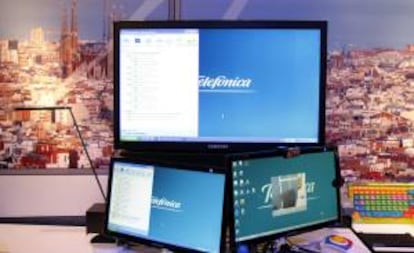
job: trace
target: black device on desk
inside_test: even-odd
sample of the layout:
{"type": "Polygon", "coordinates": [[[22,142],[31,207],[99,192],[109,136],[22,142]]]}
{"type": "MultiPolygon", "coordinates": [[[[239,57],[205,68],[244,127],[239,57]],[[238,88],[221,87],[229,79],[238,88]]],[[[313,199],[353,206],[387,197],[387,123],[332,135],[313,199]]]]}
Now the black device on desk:
{"type": "Polygon", "coordinates": [[[367,233],[358,233],[358,235],[362,240],[373,248],[375,252],[414,252],[414,238],[410,234],[406,233],[398,234],[394,234],[390,230],[391,234],[367,233]]]}
{"type": "Polygon", "coordinates": [[[273,240],[278,237],[335,224],[340,222],[340,212],[339,189],[341,183],[336,148],[315,147],[303,149],[292,157],[284,151],[261,152],[238,154],[228,156],[228,169],[231,175],[231,204],[234,219],[230,219],[231,240],[236,248],[242,245],[254,245],[273,240]]]}
{"type": "Polygon", "coordinates": [[[224,217],[226,172],[223,168],[205,167],[198,165],[186,165],[168,162],[142,160],[135,158],[112,158],[111,161],[109,178],[105,228],[107,234],[131,242],[136,242],[162,248],[166,248],[179,251],[206,252],[222,252],[225,246],[224,241],[225,221],[224,217]]]}

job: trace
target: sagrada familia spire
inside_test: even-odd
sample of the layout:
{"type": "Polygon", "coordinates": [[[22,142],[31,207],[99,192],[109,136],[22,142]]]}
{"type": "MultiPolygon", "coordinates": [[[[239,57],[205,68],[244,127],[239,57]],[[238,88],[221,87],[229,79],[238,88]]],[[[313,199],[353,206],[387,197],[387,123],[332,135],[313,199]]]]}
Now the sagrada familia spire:
{"type": "Polygon", "coordinates": [[[66,77],[72,73],[80,62],[79,49],[79,41],[77,15],[77,0],[72,0],[71,4],[70,13],[70,17],[68,17],[68,9],[64,7],[63,13],[61,30],[60,49],[60,55],[62,67],[62,71],[63,77],[66,77]]]}

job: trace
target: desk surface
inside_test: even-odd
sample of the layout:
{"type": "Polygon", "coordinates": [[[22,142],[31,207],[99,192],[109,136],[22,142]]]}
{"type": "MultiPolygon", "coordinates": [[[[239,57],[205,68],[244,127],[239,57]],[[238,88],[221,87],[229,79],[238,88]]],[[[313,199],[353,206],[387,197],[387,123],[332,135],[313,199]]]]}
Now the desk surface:
{"type": "MultiPolygon", "coordinates": [[[[57,252],[62,253],[72,253],[76,252],[83,253],[158,253],[163,252],[158,249],[150,248],[144,246],[140,247],[135,247],[132,249],[128,249],[111,244],[91,244],[90,241],[96,234],[86,234],[86,228],[82,226],[62,226],[40,225],[10,224],[0,224],[0,253],[53,253],[57,252]]],[[[337,229],[331,230],[323,229],[289,238],[294,242],[300,244],[307,243],[320,240],[328,234],[335,232],[346,236],[355,240],[355,249],[361,247],[351,232],[347,229],[337,229]]],[[[362,251],[357,250],[358,253],[361,253],[362,251]]]]}
{"type": "Polygon", "coordinates": [[[157,249],[150,249],[146,247],[130,249],[126,249],[123,247],[116,246],[115,244],[91,244],[90,241],[96,234],[86,234],[86,228],[81,226],[61,226],[39,225],[9,224],[0,224],[0,253],[57,253],[72,253],[76,252],[83,253],[123,253],[144,252],[146,253],[161,252],[157,249]]]}
{"type": "Polygon", "coordinates": [[[322,229],[316,230],[298,235],[289,238],[289,240],[295,244],[300,245],[308,249],[313,250],[317,252],[321,251],[324,252],[336,252],[359,253],[371,253],[371,251],[357,236],[351,229],[347,228],[324,228],[322,229]],[[331,236],[340,236],[346,239],[348,241],[344,241],[340,240],[335,244],[340,246],[339,247],[335,247],[325,243],[327,237],[331,236]],[[342,248],[342,246],[349,246],[349,248],[347,247],[342,248]]]}
{"type": "Polygon", "coordinates": [[[82,252],[87,253],[92,252],[96,252],[90,242],[93,235],[87,235],[86,232],[85,227],[71,226],[27,225],[17,224],[0,224],[0,253],[6,252],[8,253],[41,252],[45,253],[52,252],[59,252],[63,253],[76,252],[82,252]]]}

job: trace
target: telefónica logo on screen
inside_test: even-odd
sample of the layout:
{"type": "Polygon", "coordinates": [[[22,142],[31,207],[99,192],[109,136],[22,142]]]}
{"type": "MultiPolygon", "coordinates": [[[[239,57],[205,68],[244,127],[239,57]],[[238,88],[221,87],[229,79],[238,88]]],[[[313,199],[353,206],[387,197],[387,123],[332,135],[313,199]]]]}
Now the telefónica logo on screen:
{"type": "MultiPolygon", "coordinates": [[[[273,197],[272,194],[272,184],[270,183],[271,184],[266,184],[261,187],[261,191],[264,195],[264,205],[261,207],[268,207],[267,205],[270,203],[273,197]]],[[[306,182],[305,186],[306,188],[306,193],[309,194],[313,194],[315,191],[316,186],[316,182],[306,182]]]]}
{"type": "Polygon", "coordinates": [[[161,198],[154,196],[152,198],[152,203],[153,207],[161,209],[164,209],[172,211],[180,212],[182,207],[182,203],[178,201],[168,199],[164,197],[161,198]]]}
{"type": "Polygon", "coordinates": [[[199,87],[202,89],[208,89],[212,90],[217,89],[250,89],[252,85],[252,79],[250,78],[245,78],[235,77],[231,78],[224,75],[220,75],[215,77],[211,77],[203,75],[199,75],[199,87]]]}

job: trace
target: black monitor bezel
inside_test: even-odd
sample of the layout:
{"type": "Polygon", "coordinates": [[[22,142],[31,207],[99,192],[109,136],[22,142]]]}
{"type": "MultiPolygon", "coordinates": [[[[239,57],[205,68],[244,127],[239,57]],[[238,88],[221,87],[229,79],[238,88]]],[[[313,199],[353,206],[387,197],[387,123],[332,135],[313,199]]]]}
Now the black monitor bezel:
{"type": "Polygon", "coordinates": [[[109,221],[109,214],[111,198],[113,171],[113,166],[114,162],[121,162],[142,164],[166,167],[173,167],[182,170],[206,172],[221,174],[225,176],[225,183],[223,191],[224,196],[223,197],[222,222],[221,227],[220,252],[224,252],[226,240],[226,224],[228,223],[227,216],[227,196],[226,191],[228,188],[228,173],[224,168],[219,166],[203,165],[201,162],[196,164],[191,163],[179,162],[173,160],[169,161],[163,160],[142,158],[138,157],[111,157],[108,179],[107,192],[107,196],[105,208],[104,233],[110,237],[118,239],[121,242],[132,245],[139,244],[146,245],[153,248],[166,249],[176,252],[203,252],[181,246],[172,244],[154,240],[150,240],[136,236],[132,236],[124,233],[112,231],[108,229],[109,221]]]}
{"type": "Polygon", "coordinates": [[[227,191],[231,194],[228,194],[229,204],[228,210],[229,210],[228,224],[229,228],[229,236],[230,246],[235,252],[239,245],[244,245],[250,247],[262,243],[271,242],[278,238],[296,235],[302,233],[309,231],[326,227],[340,224],[342,220],[342,213],[340,199],[340,188],[343,183],[340,172],[339,157],[337,147],[333,146],[328,147],[324,146],[313,146],[311,147],[300,147],[268,150],[256,152],[252,152],[229,154],[226,157],[226,167],[228,171],[228,178],[227,191]],[[338,212],[336,218],[329,221],[314,224],[291,230],[276,232],[275,233],[257,237],[252,239],[245,240],[241,242],[236,242],[234,210],[233,181],[233,174],[231,170],[231,163],[236,160],[243,159],[253,159],[271,157],[284,157],[287,159],[305,154],[317,153],[319,152],[333,152],[336,165],[336,169],[335,178],[332,183],[334,188],[336,189],[336,194],[337,202],[336,204],[338,212]]]}
{"type": "Polygon", "coordinates": [[[274,20],[270,21],[266,20],[261,21],[243,20],[199,20],[197,21],[122,21],[114,22],[113,30],[114,34],[113,46],[114,66],[114,124],[113,128],[115,149],[132,151],[137,152],[162,152],[166,151],[180,153],[186,152],[191,153],[201,152],[208,153],[229,153],[255,151],[269,149],[273,149],[279,146],[312,146],[325,144],[325,108],[327,61],[327,33],[328,25],[327,21],[321,20],[274,20]],[[269,142],[250,142],[202,141],[181,142],[177,141],[126,141],[120,139],[120,120],[119,105],[120,86],[119,66],[120,45],[119,40],[121,30],[133,28],[139,29],[152,28],[216,28],[220,29],[233,28],[237,29],[248,28],[258,28],[269,29],[273,28],[284,29],[291,29],[295,28],[308,29],[316,29],[320,30],[320,45],[319,94],[319,116],[318,137],[316,142],[306,142],[302,143],[298,142],[287,143],[269,142]]]}

